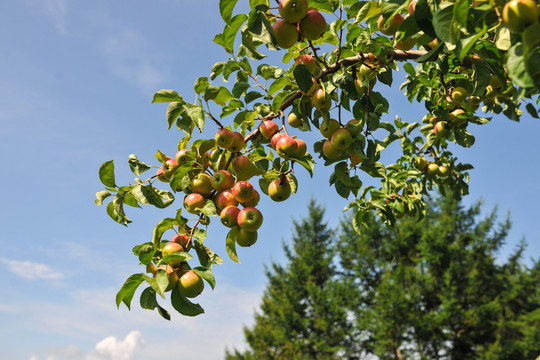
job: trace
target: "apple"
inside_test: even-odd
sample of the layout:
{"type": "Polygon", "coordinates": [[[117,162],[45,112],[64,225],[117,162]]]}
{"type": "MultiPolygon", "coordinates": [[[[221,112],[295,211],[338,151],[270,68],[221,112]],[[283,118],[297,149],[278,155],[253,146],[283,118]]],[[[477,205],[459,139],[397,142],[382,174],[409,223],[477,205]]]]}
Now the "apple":
{"type": "Polygon", "coordinates": [[[358,78],[357,78],[354,83],[355,85],[355,89],[357,93],[357,97],[356,95],[353,99],[358,99],[363,95],[365,91],[365,87],[363,84],[363,80],[358,78]]]}
{"type": "Polygon", "coordinates": [[[228,129],[224,128],[217,130],[215,137],[215,141],[217,146],[227,149],[232,145],[233,141],[233,132],[228,129]]]}
{"type": "Polygon", "coordinates": [[[332,159],[336,159],[343,155],[343,151],[339,149],[338,149],[332,144],[331,140],[327,140],[324,142],[323,147],[323,153],[327,158],[332,159]]]}
{"type": "Polygon", "coordinates": [[[221,211],[220,216],[221,223],[227,227],[231,228],[237,226],[237,220],[238,214],[241,210],[236,206],[227,206],[221,211]]]}
{"type": "Polygon", "coordinates": [[[538,9],[536,1],[532,0],[511,0],[505,4],[502,14],[503,21],[506,27],[512,31],[518,33],[523,31],[528,26],[538,21],[538,9]]]}
{"type": "Polygon", "coordinates": [[[232,166],[235,172],[238,173],[246,169],[250,168],[252,164],[251,162],[247,156],[242,155],[237,157],[232,161],[232,166]]]}
{"type": "Polygon", "coordinates": [[[306,92],[300,90],[301,93],[307,96],[309,96],[313,94],[317,89],[318,85],[317,80],[316,82],[315,78],[312,78],[312,85],[310,89],[306,92]]]}
{"type": "MultiPolygon", "coordinates": [[[[164,257],[170,255],[180,252],[184,252],[185,250],[181,244],[174,242],[169,242],[162,248],[162,253],[164,257]]],[[[167,263],[171,266],[174,267],[180,264],[182,262],[179,260],[172,260],[167,263]]]]}
{"type": "Polygon", "coordinates": [[[376,78],[377,72],[377,71],[376,67],[372,64],[368,65],[364,63],[360,67],[358,71],[360,76],[367,79],[369,81],[370,81],[376,78]]]}
{"type": "Polygon", "coordinates": [[[192,270],[189,270],[180,277],[178,281],[178,289],[180,294],[188,298],[193,298],[199,295],[203,291],[204,287],[204,283],[203,279],[192,270]]]}
{"type": "Polygon", "coordinates": [[[409,3],[409,7],[408,9],[409,15],[413,15],[414,14],[417,3],[417,0],[413,0],[409,3]]]}
{"type": "Polygon", "coordinates": [[[263,220],[262,214],[259,210],[254,207],[248,207],[243,209],[238,213],[237,220],[238,226],[243,229],[247,231],[255,231],[259,229],[262,224],[263,220]]]}
{"type": "Polygon", "coordinates": [[[170,182],[170,180],[169,178],[165,176],[165,173],[163,169],[163,166],[162,166],[157,169],[156,175],[159,180],[163,182],[170,182]]]}
{"type": "MultiPolygon", "coordinates": [[[[158,271],[160,269],[166,271],[167,275],[168,283],[168,285],[164,292],[166,292],[170,291],[176,287],[178,283],[178,276],[175,270],[169,265],[162,265],[158,267],[158,271]]],[[[157,271],[154,275],[155,278],[157,275],[157,271]]]]}
{"type": "Polygon", "coordinates": [[[273,201],[280,202],[285,200],[289,198],[292,192],[292,189],[288,180],[287,179],[281,180],[283,179],[279,178],[270,183],[268,190],[268,194],[273,201]]]}
{"type": "Polygon", "coordinates": [[[302,124],[302,122],[301,118],[297,116],[294,112],[291,112],[288,116],[287,120],[289,125],[295,128],[299,128],[302,124]]]}
{"type": "Polygon", "coordinates": [[[244,229],[240,228],[236,231],[236,236],[235,240],[238,245],[242,247],[248,247],[256,243],[258,237],[258,233],[255,231],[248,231],[244,229]]]}
{"type": "Polygon", "coordinates": [[[410,38],[402,39],[396,42],[395,47],[400,50],[404,51],[408,51],[412,49],[416,44],[417,39],[413,37],[408,37],[410,38]]]}
{"type": "Polygon", "coordinates": [[[437,175],[439,171],[439,167],[438,165],[434,163],[430,163],[428,166],[428,174],[432,176],[435,175],[437,175]]]}
{"type": "Polygon", "coordinates": [[[385,20],[382,14],[381,14],[377,22],[377,25],[380,32],[386,35],[390,36],[396,33],[401,24],[404,20],[403,16],[400,14],[395,14],[393,17],[389,18],[386,22],[385,20]]]}
{"type": "Polygon", "coordinates": [[[262,135],[266,138],[270,139],[278,130],[278,124],[271,120],[267,120],[265,121],[264,121],[260,124],[259,129],[262,135]]]}
{"type": "Polygon", "coordinates": [[[284,133],[276,133],[271,139],[271,145],[273,149],[276,149],[276,145],[279,140],[283,137],[288,135],[284,133]]]}
{"type": "Polygon", "coordinates": [[[176,153],[175,158],[177,162],[178,166],[180,166],[184,165],[188,162],[190,158],[188,149],[181,149],[176,153]]]}
{"type": "Polygon", "coordinates": [[[445,177],[449,175],[450,173],[449,167],[442,165],[438,167],[438,172],[440,176],[445,177]]]}
{"type": "Polygon", "coordinates": [[[279,13],[283,19],[291,23],[297,22],[304,18],[308,12],[308,4],[307,0],[281,0],[278,7],[279,13]]]}
{"type": "Polygon", "coordinates": [[[271,26],[275,34],[277,43],[278,46],[285,49],[291,47],[298,41],[299,35],[297,28],[288,22],[284,20],[278,20],[271,26]]]}
{"type": "Polygon", "coordinates": [[[468,93],[466,89],[462,87],[456,87],[452,92],[452,98],[453,102],[459,105],[465,101],[468,95],[468,93]]]}
{"type": "Polygon", "coordinates": [[[362,158],[357,154],[353,152],[349,151],[346,152],[348,152],[351,164],[351,166],[355,166],[361,163],[362,162],[362,158]]]}
{"type": "Polygon", "coordinates": [[[449,114],[453,124],[454,124],[457,126],[464,124],[467,120],[466,114],[464,110],[462,109],[456,109],[449,114]]]}
{"type": "Polygon", "coordinates": [[[281,157],[287,160],[291,158],[290,157],[295,155],[298,151],[298,145],[295,140],[295,139],[289,136],[282,136],[278,141],[276,144],[276,151],[280,157],[281,157]]]}
{"type": "Polygon", "coordinates": [[[425,169],[428,164],[427,160],[423,157],[416,157],[414,160],[414,167],[419,170],[422,171],[425,169]]]}
{"type": "Polygon", "coordinates": [[[225,190],[218,194],[216,201],[216,205],[219,209],[223,209],[227,207],[228,206],[238,206],[239,202],[236,200],[232,190],[227,189],[229,190],[225,190]]]}
{"type": "Polygon", "coordinates": [[[175,160],[177,159],[169,159],[164,162],[163,167],[164,175],[169,179],[171,178],[174,173],[178,168],[178,162],[175,160]]]}
{"type": "Polygon", "coordinates": [[[440,121],[436,123],[434,127],[434,133],[436,134],[444,137],[445,136],[447,131],[446,126],[446,121],[440,121]]]}
{"type": "Polygon", "coordinates": [[[171,238],[170,242],[179,244],[186,250],[184,251],[188,251],[191,249],[192,245],[191,237],[189,235],[185,234],[176,234],[171,238]]]}
{"type": "Polygon", "coordinates": [[[476,96],[471,96],[470,98],[469,96],[468,104],[469,106],[473,111],[478,109],[481,102],[482,101],[480,97],[476,96]]]}
{"type": "Polygon", "coordinates": [[[335,131],[341,127],[340,123],[337,120],[333,119],[329,119],[327,126],[325,128],[324,122],[321,123],[320,130],[321,134],[326,138],[331,138],[331,137],[335,131]]]}
{"type": "Polygon", "coordinates": [[[340,128],[335,131],[332,135],[331,140],[332,146],[333,144],[335,148],[339,150],[344,150],[348,148],[351,144],[353,139],[351,134],[348,130],[344,128],[340,128]]]}
{"type": "Polygon", "coordinates": [[[301,21],[299,26],[301,34],[308,40],[316,40],[320,38],[326,32],[327,24],[325,19],[323,15],[319,11],[315,10],[309,10],[306,15],[301,21]]]}
{"type": "Polygon", "coordinates": [[[360,121],[356,119],[350,119],[345,126],[346,129],[350,132],[353,137],[359,134],[361,134],[360,133],[362,129],[358,126],[356,125],[360,123],[360,121]]]}
{"type": "Polygon", "coordinates": [[[196,214],[200,213],[200,210],[195,210],[198,208],[203,208],[205,205],[205,200],[203,196],[201,194],[197,193],[192,193],[188,195],[187,195],[184,200],[184,206],[189,213],[196,214]]]}
{"type": "Polygon", "coordinates": [[[211,184],[213,188],[217,191],[222,191],[228,189],[230,189],[234,184],[234,178],[230,172],[226,170],[220,170],[215,172],[211,180],[211,184]]]}
{"type": "Polygon", "coordinates": [[[231,145],[228,149],[229,151],[234,152],[232,153],[238,152],[244,148],[245,146],[245,140],[242,134],[238,132],[234,132],[232,135],[233,139],[233,143],[231,145]]]}
{"type": "Polygon", "coordinates": [[[257,190],[255,189],[253,189],[253,193],[251,198],[243,202],[242,205],[245,207],[254,207],[258,204],[260,200],[260,196],[257,190]]]}
{"type": "Polygon", "coordinates": [[[247,201],[251,199],[253,195],[253,189],[254,191],[252,184],[246,181],[239,181],[232,187],[232,191],[235,198],[239,203],[247,201]]]}
{"type": "Polygon", "coordinates": [[[308,54],[301,54],[295,61],[295,65],[301,64],[305,66],[307,66],[306,67],[310,73],[314,73],[316,69],[316,62],[314,57],[308,54]]]}
{"type": "Polygon", "coordinates": [[[297,150],[296,154],[292,155],[295,157],[302,157],[306,154],[307,150],[307,146],[305,142],[303,140],[296,138],[295,141],[297,145],[298,150],[297,150]]]}
{"type": "Polygon", "coordinates": [[[191,187],[193,191],[200,194],[205,196],[210,194],[212,192],[213,188],[211,182],[212,178],[207,174],[201,172],[194,177],[191,182],[191,187]]]}
{"type": "Polygon", "coordinates": [[[312,104],[320,111],[325,110],[329,110],[331,107],[332,103],[330,95],[327,95],[325,92],[322,88],[317,88],[314,92],[312,96],[312,104]]]}

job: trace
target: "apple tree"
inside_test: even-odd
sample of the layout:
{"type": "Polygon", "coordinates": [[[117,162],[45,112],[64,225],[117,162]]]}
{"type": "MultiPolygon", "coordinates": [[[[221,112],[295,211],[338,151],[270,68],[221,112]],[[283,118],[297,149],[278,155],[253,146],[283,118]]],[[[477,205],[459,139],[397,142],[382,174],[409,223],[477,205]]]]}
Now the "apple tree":
{"type": "Polygon", "coordinates": [[[97,193],[96,205],[106,204],[106,213],[122,226],[130,223],[124,207],[148,205],[167,210],[167,215],[154,227],[152,240],[133,247],[133,252],[147,272],[132,274],[118,292],[116,302],[129,307],[136,290],[144,282],[147,286],[139,296],[142,307],[157,310],[165,319],[171,316],[158,302],[157,293],[164,299],[169,290],[172,307],[183,315],[194,316],[203,312],[202,306],[191,301],[207,286],[215,287],[213,268],[224,261],[204,243],[207,226],[224,226],[230,229],[225,241],[229,258],[238,262],[236,246],[252,246],[264,218],[256,206],[263,195],[277,202],[291,201],[299,185],[294,171],[305,171],[317,177],[315,164],[333,167],[329,182],[354,213],[351,224],[361,233],[365,215],[374,211],[390,226],[403,215],[421,219],[425,214],[425,197],[433,189],[462,196],[468,193],[468,172],[473,166],[460,162],[448,147],[451,142],[468,149],[476,140],[467,128],[488,123],[492,114],[502,113],[511,120],[518,121],[524,110],[536,118],[540,76],[540,28],[537,3],[533,0],[400,0],[384,1],[328,0],[249,0],[249,13],[238,11],[237,0],[219,0],[219,9],[225,28],[213,39],[228,55],[195,81],[193,102],[173,90],[160,90],[153,97],[153,103],[168,103],[166,118],[168,128],[179,133],[178,149],[175,154],[155,153],[157,163],[150,165],[131,154],[128,163],[136,179],[127,185],[116,185],[113,160],[104,162],[99,169],[99,177],[106,189],[97,193]],[[388,99],[382,93],[385,86],[395,86],[392,75],[399,69],[405,71],[407,78],[400,88],[408,101],[425,104],[425,113],[417,122],[407,123],[398,117],[390,120],[388,99]],[[310,144],[288,133],[291,128],[320,134],[320,140],[310,144]],[[390,163],[381,161],[381,157],[393,142],[401,148],[400,156],[390,163]],[[270,53],[283,59],[279,67],[266,62],[270,53]],[[364,184],[366,177],[374,178],[376,186],[364,184]]]}

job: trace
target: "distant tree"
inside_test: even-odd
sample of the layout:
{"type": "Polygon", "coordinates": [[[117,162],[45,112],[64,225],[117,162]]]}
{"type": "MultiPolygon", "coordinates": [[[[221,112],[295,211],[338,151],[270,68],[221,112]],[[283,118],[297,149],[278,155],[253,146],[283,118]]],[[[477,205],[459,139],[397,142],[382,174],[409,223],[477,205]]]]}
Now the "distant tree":
{"type": "Polygon", "coordinates": [[[502,246],[510,228],[509,219],[497,225],[495,210],[483,219],[479,219],[481,205],[477,204],[467,209],[451,198],[440,198],[432,202],[426,218],[419,222],[409,218],[399,221],[395,230],[385,226],[377,218],[371,218],[359,229],[353,229],[350,219],[342,222],[342,233],[337,247],[343,273],[340,278],[353,294],[348,297],[348,308],[354,315],[355,323],[351,332],[356,334],[358,345],[368,353],[383,359],[535,359],[540,353],[540,264],[536,260],[530,268],[523,265],[524,241],[504,264],[495,257],[502,246]]]}
{"type": "Polygon", "coordinates": [[[335,237],[324,220],[324,210],[313,201],[309,205],[308,217],[294,223],[294,233],[291,243],[283,246],[288,263],[281,265],[273,262],[266,272],[268,284],[264,294],[260,310],[255,316],[255,323],[253,327],[244,329],[248,349],[244,352],[234,351],[234,354],[227,351],[226,359],[329,359],[338,358],[352,348],[350,326],[347,321],[347,314],[345,306],[346,290],[335,281],[335,267],[333,263],[335,244],[335,237]]]}

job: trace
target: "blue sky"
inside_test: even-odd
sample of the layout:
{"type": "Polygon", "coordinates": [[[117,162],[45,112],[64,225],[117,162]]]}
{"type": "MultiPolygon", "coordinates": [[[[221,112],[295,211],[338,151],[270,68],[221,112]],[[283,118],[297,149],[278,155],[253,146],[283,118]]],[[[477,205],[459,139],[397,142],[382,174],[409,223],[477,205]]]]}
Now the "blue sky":
{"type": "MultiPolygon", "coordinates": [[[[160,359],[171,354],[181,354],[183,359],[222,359],[225,347],[242,346],[242,324],[250,324],[264,287],[264,264],[283,260],[281,245],[292,229],[292,218],[301,218],[311,195],[326,206],[329,223],[335,226],[346,203],[327,184],[329,169],[318,168],[317,178],[312,180],[300,169],[300,191],[284,204],[264,199],[259,207],[265,218],[256,246],[239,251],[241,266],[226,258],[224,229],[221,225],[211,225],[206,243],[226,260],[216,271],[216,291],[205,290],[199,300],[207,314],[187,319],[174,312],[172,322],[163,321],[156,313],[141,310],[135,300],[131,310],[115,308],[114,295],[128,275],[142,271],[131,251],[132,246],[149,240],[155,223],[175,210],[127,209],[133,222],[127,229],[109,220],[103,207],[94,206],[94,193],[102,189],[96,172],[102,161],[115,160],[118,184],[133,180],[127,164],[128,155],[134,153],[142,160],[156,165],[153,155],[158,149],[173,155],[180,133],[167,131],[164,104],[151,104],[152,95],[159,89],[174,89],[192,101],[193,83],[198,76],[208,76],[213,63],[227,59],[224,51],[210,40],[223,28],[216,1],[157,0],[152,2],[128,1],[18,0],[0,4],[0,132],[3,202],[0,208],[0,269],[4,270],[0,288],[0,333],[3,360],[105,360],[160,359]]],[[[502,259],[525,236],[529,243],[526,258],[540,256],[539,192],[540,164],[537,156],[540,121],[525,115],[519,124],[498,116],[488,125],[470,128],[478,140],[472,150],[458,150],[463,162],[472,162],[476,168],[471,172],[471,194],[466,200],[467,205],[483,198],[486,212],[498,205],[501,219],[510,211],[513,225],[502,259]]],[[[398,81],[392,89],[382,88],[392,104],[387,121],[399,114],[406,122],[419,121],[425,113],[421,106],[408,104],[399,94],[398,81]]]]}

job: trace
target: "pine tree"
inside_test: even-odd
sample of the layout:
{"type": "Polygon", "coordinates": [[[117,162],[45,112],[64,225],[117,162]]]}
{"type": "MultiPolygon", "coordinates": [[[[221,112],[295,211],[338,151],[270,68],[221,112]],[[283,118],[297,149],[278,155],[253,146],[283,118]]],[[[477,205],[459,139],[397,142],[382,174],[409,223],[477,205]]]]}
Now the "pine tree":
{"type": "Polygon", "coordinates": [[[354,330],[360,347],[368,353],[383,359],[513,359],[535,359],[540,353],[540,265],[537,260],[530,269],[521,264],[525,246],[524,241],[504,264],[498,264],[496,254],[503,244],[510,228],[509,220],[496,224],[496,211],[479,221],[480,203],[466,209],[450,198],[439,198],[436,205],[432,205],[427,217],[420,222],[410,219],[401,220],[394,231],[372,218],[359,236],[347,220],[342,222],[342,233],[338,246],[343,284],[354,293],[347,306],[355,318],[354,330]]]}
{"type": "Polygon", "coordinates": [[[249,349],[244,352],[227,353],[226,359],[330,359],[339,358],[352,348],[351,342],[350,326],[347,321],[347,314],[345,306],[346,288],[335,281],[335,269],[333,252],[335,237],[324,221],[324,210],[312,200],[308,208],[309,213],[306,218],[294,222],[294,233],[290,246],[283,245],[287,261],[285,265],[274,263],[265,271],[269,282],[264,293],[260,310],[255,316],[255,325],[251,328],[243,328],[249,349]]]}

